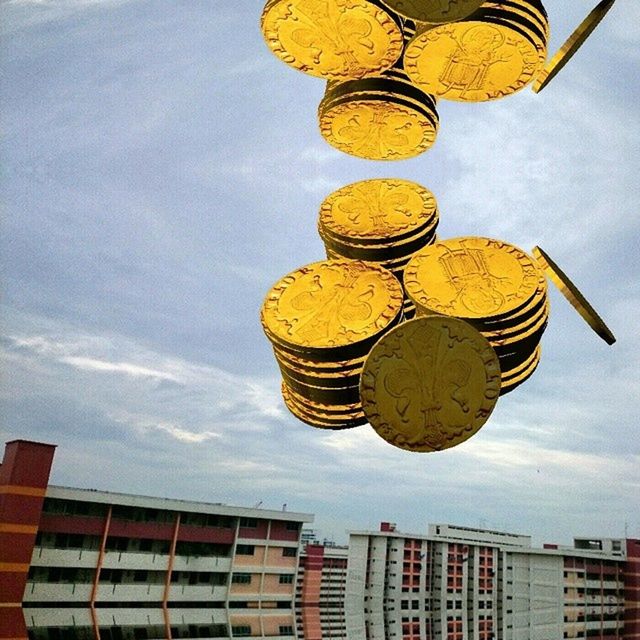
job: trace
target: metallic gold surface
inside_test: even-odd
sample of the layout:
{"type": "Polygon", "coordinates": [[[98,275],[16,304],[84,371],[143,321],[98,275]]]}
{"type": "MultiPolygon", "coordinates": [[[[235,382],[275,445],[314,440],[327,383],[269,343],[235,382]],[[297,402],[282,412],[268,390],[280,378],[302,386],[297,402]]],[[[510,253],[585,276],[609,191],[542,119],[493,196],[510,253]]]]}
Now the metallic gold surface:
{"type": "Polygon", "coordinates": [[[339,150],[357,157],[373,160],[398,160],[412,158],[429,149],[435,141],[439,125],[412,105],[393,100],[393,95],[384,95],[359,96],[331,106],[319,112],[320,131],[327,142],[339,150]]]}
{"type": "MultiPolygon", "coordinates": [[[[261,320],[266,334],[272,342],[314,353],[329,349],[335,350],[362,342],[376,337],[398,319],[402,307],[403,295],[401,283],[389,271],[370,263],[348,260],[329,260],[311,264],[294,271],[277,282],[267,294],[261,310],[261,320]]],[[[339,360],[355,357],[346,352],[339,360]]]]}
{"type": "Polygon", "coordinates": [[[261,29],[267,44],[273,53],[289,65],[311,75],[331,79],[359,78],[389,69],[398,59],[402,53],[403,41],[399,20],[382,8],[376,0],[270,0],[265,6],[261,21],[261,29]]]}
{"type": "Polygon", "coordinates": [[[404,68],[411,79],[426,92],[451,100],[475,102],[497,99],[511,94],[523,88],[534,78],[544,60],[539,49],[528,36],[506,23],[492,22],[483,19],[473,20],[469,19],[420,31],[406,47],[404,58],[404,68]]]}
{"type": "Polygon", "coordinates": [[[546,66],[538,73],[532,86],[533,91],[538,93],[544,89],[549,83],[562,69],[569,61],[599,24],[613,5],[615,0],[602,0],[589,14],[557,52],[546,66]]]}
{"type": "Polygon", "coordinates": [[[560,268],[540,247],[534,247],[532,254],[550,278],[565,297],[589,325],[607,344],[611,345],[616,342],[616,338],[599,315],[578,289],[568,277],[560,268]]]}
{"type": "Polygon", "coordinates": [[[397,13],[408,19],[419,22],[435,24],[442,24],[459,20],[473,13],[483,2],[483,0],[384,0],[384,3],[397,13]]]}
{"type": "Polygon", "coordinates": [[[321,412],[311,412],[293,398],[289,387],[283,382],[282,389],[282,394],[286,407],[296,418],[309,425],[317,428],[337,430],[352,428],[366,424],[366,419],[363,414],[359,415],[355,413],[351,416],[338,417],[328,416],[321,412]]]}
{"type": "Polygon", "coordinates": [[[432,222],[437,215],[437,202],[432,192],[418,184],[407,180],[391,178],[365,180],[347,185],[329,195],[323,202],[320,209],[319,227],[339,238],[348,239],[355,242],[362,239],[363,243],[378,242],[386,237],[398,240],[410,236],[432,222]]]}
{"type": "Polygon", "coordinates": [[[526,306],[536,293],[540,279],[540,270],[528,255],[513,245],[493,239],[477,237],[464,237],[438,241],[415,254],[404,271],[404,285],[406,293],[418,307],[437,313],[461,318],[491,320],[509,316],[526,306]]]}
{"type": "Polygon", "coordinates": [[[427,452],[445,449],[461,443],[476,433],[488,419],[496,403],[501,388],[500,369],[497,356],[485,338],[466,322],[454,318],[431,316],[408,321],[393,329],[377,342],[365,362],[360,387],[363,410],[369,421],[378,434],[391,444],[406,450],[427,452]]]}
{"type": "Polygon", "coordinates": [[[540,362],[541,356],[540,347],[538,346],[532,357],[528,362],[527,366],[520,372],[516,375],[507,377],[502,378],[500,395],[505,395],[527,380],[532,376],[540,362]]]}

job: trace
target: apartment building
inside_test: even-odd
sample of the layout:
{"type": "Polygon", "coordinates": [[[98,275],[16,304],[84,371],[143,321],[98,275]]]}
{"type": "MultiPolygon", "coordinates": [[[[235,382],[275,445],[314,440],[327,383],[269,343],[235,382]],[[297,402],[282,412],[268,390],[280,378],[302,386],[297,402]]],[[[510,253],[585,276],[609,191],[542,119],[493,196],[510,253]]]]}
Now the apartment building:
{"type": "Polygon", "coordinates": [[[342,639],[346,637],[345,614],[345,590],[347,569],[348,547],[318,544],[310,542],[303,546],[298,571],[296,594],[296,606],[297,636],[305,640],[342,639]]]}
{"type": "Polygon", "coordinates": [[[105,640],[150,638],[287,637],[295,635],[294,603],[300,534],[303,523],[312,522],[312,515],[52,486],[47,486],[54,446],[23,441],[8,442],[0,472],[0,603],[0,639],[30,638],[36,640],[87,638],[105,640]]]}
{"type": "Polygon", "coordinates": [[[533,549],[530,536],[445,525],[431,525],[427,535],[410,535],[397,531],[394,524],[382,522],[380,531],[355,532],[350,535],[345,605],[348,640],[558,640],[563,638],[638,639],[638,555],[640,540],[594,540],[576,539],[572,547],[547,546],[533,549]]]}

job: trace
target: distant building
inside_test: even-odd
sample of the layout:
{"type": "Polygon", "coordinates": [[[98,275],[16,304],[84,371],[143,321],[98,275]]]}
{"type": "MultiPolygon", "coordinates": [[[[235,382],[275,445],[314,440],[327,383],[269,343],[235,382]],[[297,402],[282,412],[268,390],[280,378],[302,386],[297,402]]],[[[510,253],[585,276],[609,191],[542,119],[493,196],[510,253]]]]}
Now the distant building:
{"type": "Polygon", "coordinates": [[[529,536],[443,525],[431,525],[427,535],[401,533],[390,523],[382,523],[380,531],[355,532],[350,534],[346,598],[347,639],[353,640],[556,640],[564,638],[639,639],[640,540],[576,540],[570,549],[547,544],[543,549],[532,548],[529,536]]]}
{"type": "Polygon", "coordinates": [[[294,602],[301,526],[313,519],[312,515],[51,486],[47,486],[54,446],[18,440],[7,444],[0,474],[0,638],[125,640],[142,638],[221,637],[286,637],[295,635],[294,602]]]}
{"type": "Polygon", "coordinates": [[[344,639],[346,635],[345,614],[345,587],[346,583],[348,548],[334,545],[327,546],[316,544],[307,544],[303,549],[300,560],[297,580],[296,603],[297,636],[306,640],[344,639]]]}

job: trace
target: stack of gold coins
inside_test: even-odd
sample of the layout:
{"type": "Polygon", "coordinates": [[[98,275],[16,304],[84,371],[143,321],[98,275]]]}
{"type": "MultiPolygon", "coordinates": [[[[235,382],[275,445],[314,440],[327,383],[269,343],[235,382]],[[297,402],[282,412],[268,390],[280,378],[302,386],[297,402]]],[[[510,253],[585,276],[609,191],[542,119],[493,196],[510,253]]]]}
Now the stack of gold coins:
{"type": "Polygon", "coordinates": [[[384,4],[391,10],[405,18],[416,22],[434,24],[442,24],[461,20],[475,11],[483,4],[484,0],[384,0],[384,4]]]}
{"type": "MultiPolygon", "coordinates": [[[[346,258],[374,262],[390,270],[402,281],[404,268],[413,254],[434,241],[439,218],[436,200],[432,192],[417,183],[396,178],[366,180],[347,185],[328,196],[321,205],[318,226],[319,233],[324,243],[328,258],[346,258]]],[[[404,318],[411,318],[415,313],[415,306],[409,298],[405,297],[404,306],[404,318]]]]}
{"type": "Polygon", "coordinates": [[[404,67],[411,80],[426,92],[450,100],[477,102],[500,98],[516,92],[531,82],[546,62],[549,26],[546,12],[540,0],[489,0],[469,16],[459,21],[440,25],[421,25],[413,39],[405,46],[404,67]]]}
{"type": "Polygon", "coordinates": [[[466,320],[484,336],[495,350],[500,362],[502,385],[501,394],[505,394],[529,378],[535,370],[540,360],[540,342],[548,321],[549,309],[546,280],[543,272],[532,258],[517,247],[501,241],[477,237],[463,237],[436,242],[416,253],[405,268],[404,285],[406,293],[415,303],[417,317],[435,313],[466,320]]]}
{"type": "Polygon", "coordinates": [[[414,157],[430,148],[435,141],[439,126],[439,118],[434,97],[412,83],[403,69],[399,65],[376,76],[358,80],[338,81],[329,81],[318,111],[320,131],[327,142],[339,150],[357,157],[373,160],[400,160],[414,157]]]}
{"type": "Polygon", "coordinates": [[[261,320],[265,333],[272,344],[283,378],[282,391],[286,406],[297,418],[315,427],[334,429],[350,428],[366,423],[360,402],[359,383],[364,360],[372,346],[383,334],[401,321],[403,296],[401,284],[391,272],[377,265],[353,260],[327,260],[302,267],[279,280],[266,295],[261,312],[261,320]]]}
{"type": "Polygon", "coordinates": [[[403,49],[403,40],[400,18],[377,0],[269,0],[264,7],[261,20],[261,29],[266,42],[274,54],[290,66],[311,75],[328,79],[341,80],[365,77],[389,69],[401,56],[403,49]]]}

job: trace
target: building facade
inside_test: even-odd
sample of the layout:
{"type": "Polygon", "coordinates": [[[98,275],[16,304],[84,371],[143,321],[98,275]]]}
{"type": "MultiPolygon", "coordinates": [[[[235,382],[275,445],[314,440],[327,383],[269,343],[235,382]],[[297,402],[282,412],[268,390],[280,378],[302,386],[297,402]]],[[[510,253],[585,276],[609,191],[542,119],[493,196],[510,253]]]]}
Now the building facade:
{"type": "Polygon", "coordinates": [[[298,570],[296,594],[296,606],[297,636],[305,640],[342,639],[346,637],[345,608],[345,592],[347,568],[348,547],[309,543],[303,546],[298,570]]]}
{"type": "Polygon", "coordinates": [[[431,525],[427,535],[408,535],[397,531],[394,525],[382,523],[380,532],[355,532],[350,535],[346,595],[347,639],[353,640],[558,640],[563,638],[638,639],[638,540],[576,540],[571,548],[548,545],[541,549],[533,548],[529,536],[442,525],[431,525]]]}
{"type": "Polygon", "coordinates": [[[312,515],[50,486],[46,486],[54,448],[24,441],[8,442],[0,472],[0,549],[0,601],[4,602],[0,638],[127,640],[133,638],[289,637],[295,635],[294,603],[301,527],[313,519],[312,515]]]}

